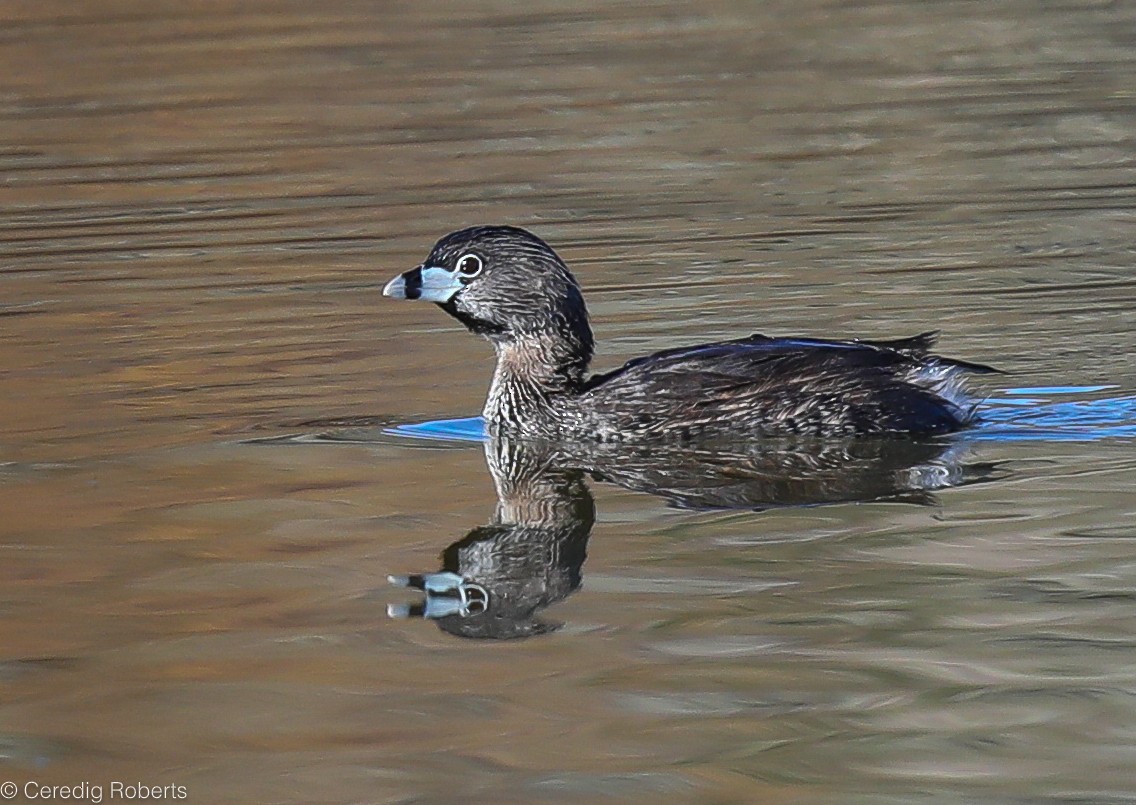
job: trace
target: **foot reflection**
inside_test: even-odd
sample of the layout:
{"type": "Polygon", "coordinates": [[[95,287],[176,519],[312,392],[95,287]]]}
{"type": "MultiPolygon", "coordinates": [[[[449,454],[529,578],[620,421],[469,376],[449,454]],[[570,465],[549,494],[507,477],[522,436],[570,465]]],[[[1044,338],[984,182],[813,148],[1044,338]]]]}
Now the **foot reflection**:
{"type": "Polygon", "coordinates": [[[445,550],[440,572],[390,577],[391,583],[424,591],[423,603],[388,607],[390,617],[426,617],[447,633],[469,638],[512,639],[552,632],[562,624],[539,619],[540,611],[571,594],[581,583],[587,543],[595,518],[595,503],[584,476],[662,497],[674,506],[691,509],[762,509],[883,500],[925,504],[933,501],[933,491],[991,478],[995,465],[965,462],[966,443],[855,439],[844,442],[771,442],[720,449],[544,444],[497,438],[485,443],[486,460],[499,498],[492,522],[474,529],[445,550]]]}

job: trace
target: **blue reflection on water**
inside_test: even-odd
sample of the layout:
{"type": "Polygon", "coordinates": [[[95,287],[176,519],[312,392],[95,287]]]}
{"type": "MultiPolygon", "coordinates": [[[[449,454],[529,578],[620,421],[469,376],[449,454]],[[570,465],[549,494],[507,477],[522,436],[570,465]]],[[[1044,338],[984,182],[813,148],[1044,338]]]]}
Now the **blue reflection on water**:
{"type": "Polygon", "coordinates": [[[1018,395],[1048,396],[1066,394],[1089,394],[1119,388],[1115,385],[1098,385],[1096,386],[1062,386],[1032,387],[1009,389],[1003,390],[1003,394],[1011,396],[1018,395]]]}
{"type": "Polygon", "coordinates": [[[1113,386],[1086,386],[1082,387],[1042,387],[1007,389],[1002,396],[989,398],[980,406],[981,424],[967,436],[981,440],[1006,441],[1037,440],[1079,441],[1136,437],[1136,395],[1082,400],[1074,399],[1055,400],[1051,397],[1067,397],[1096,393],[1117,387],[1113,386]]]}
{"type": "Polygon", "coordinates": [[[390,435],[442,441],[463,441],[482,442],[486,440],[487,436],[483,418],[479,416],[467,418],[431,421],[398,425],[384,430],[390,435]]]}
{"type": "MultiPolygon", "coordinates": [[[[1018,441],[1035,440],[1080,441],[1136,437],[1136,395],[1090,399],[1056,399],[1095,394],[1117,388],[1109,385],[1092,386],[1058,386],[1003,389],[999,395],[984,400],[979,409],[981,420],[979,426],[966,432],[966,439],[988,441],[1018,441]]],[[[389,435],[440,441],[483,442],[486,438],[484,421],[480,416],[397,425],[386,430],[389,435]]]]}

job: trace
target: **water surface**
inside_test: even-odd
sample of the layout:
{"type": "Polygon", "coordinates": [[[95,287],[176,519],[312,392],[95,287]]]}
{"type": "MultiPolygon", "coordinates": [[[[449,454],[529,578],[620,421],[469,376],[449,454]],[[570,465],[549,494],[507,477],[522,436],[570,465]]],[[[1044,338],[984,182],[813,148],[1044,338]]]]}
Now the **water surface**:
{"type": "Polygon", "coordinates": [[[1136,512],[1132,437],[1136,316],[1136,10],[1126,4],[936,3],[470,4],[159,4],[121,1],[8,6],[0,38],[0,366],[0,755],[4,780],[185,785],[193,802],[1136,802],[1136,512]],[[422,259],[435,238],[456,227],[491,221],[529,226],[556,246],[585,286],[605,368],[652,349],[753,332],[887,338],[940,328],[943,351],[1012,372],[983,385],[990,422],[966,443],[966,463],[994,468],[983,482],[944,487],[916,503],[882,499],[817,506],[700,511],[621,485],[583,478],[596,509],[577,586],[540,615],[558,629],[522,640],[475,641],[387,612],[422,600],[386,577],[440,569],[442,550],[493,520],[499,501],[481,443],[389,436],[387,427],[476,416],[492,369],[489,349],[432,307],[383,301],[381,283],[422,259]]]}

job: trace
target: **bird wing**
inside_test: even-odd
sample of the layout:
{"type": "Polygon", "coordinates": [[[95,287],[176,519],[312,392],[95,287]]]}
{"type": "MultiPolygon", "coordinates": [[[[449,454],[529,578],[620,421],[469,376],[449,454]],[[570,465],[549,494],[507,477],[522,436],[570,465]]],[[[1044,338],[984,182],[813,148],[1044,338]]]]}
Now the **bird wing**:
{"type": "Polygon", "coordinates": [[[596,413],[632,418],[646,428],[653,422],[688,422],[697,428],[725,417],[751,421],[760,429],[811,432],[838,420],[853,429],[904,429],[899,420],[942,422],[943,430],[952,429],[967,414],[940,394],[948,377],[961,370],[994,371],[986,367],[929,355],[935,334],[929,333],[893,341],[835,341],[805,338],[772,338],[759,334],[737,340],[669,350],[634,360],[615,370],[589,379],[583,393],[596,413]]]}

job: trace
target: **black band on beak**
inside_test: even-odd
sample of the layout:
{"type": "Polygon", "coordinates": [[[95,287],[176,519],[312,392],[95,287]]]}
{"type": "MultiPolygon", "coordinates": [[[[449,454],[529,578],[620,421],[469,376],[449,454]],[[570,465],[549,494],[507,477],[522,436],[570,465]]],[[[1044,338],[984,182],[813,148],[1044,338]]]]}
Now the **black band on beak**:
{"type": "Polygon", "coordinates": [[[419,266],[403,274],[405,299],[410,300],[416,300],[420,298],[422,287],[422,268],[419,266]]]}

